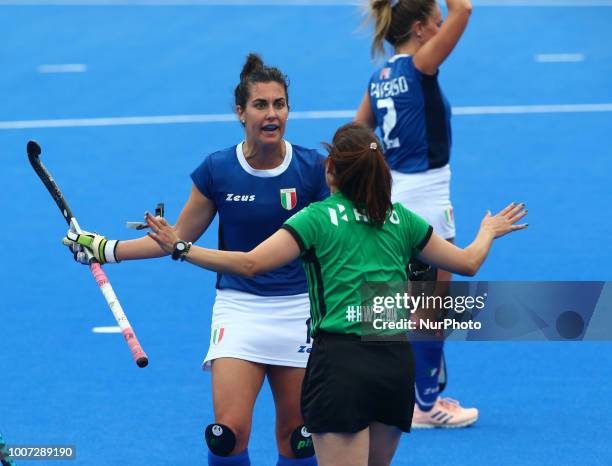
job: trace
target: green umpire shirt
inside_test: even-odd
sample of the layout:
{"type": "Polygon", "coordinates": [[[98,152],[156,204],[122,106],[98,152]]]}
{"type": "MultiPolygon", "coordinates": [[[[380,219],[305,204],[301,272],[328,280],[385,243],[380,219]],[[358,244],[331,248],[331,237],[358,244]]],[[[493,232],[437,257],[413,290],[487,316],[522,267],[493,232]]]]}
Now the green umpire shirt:
{"type": "Polygon", "coordinates": [[[373,225],[362,211],[357,209],[351,201],[338,191],[325,200],[311,204],[288,219],[282,227],[290,232],[299,245],[308,280],[312,322],[311,333],[315,337],[320,330],[333,333],[362,335],[362,326],[356,311],[363,305],[362,286],[365,282],[404,283],[407,279],[406,267],[411,258],[420,252],[431,236],[433,230],[426,221],[398,203],[393,204],[393,210],[381,228],[373,225]]]}

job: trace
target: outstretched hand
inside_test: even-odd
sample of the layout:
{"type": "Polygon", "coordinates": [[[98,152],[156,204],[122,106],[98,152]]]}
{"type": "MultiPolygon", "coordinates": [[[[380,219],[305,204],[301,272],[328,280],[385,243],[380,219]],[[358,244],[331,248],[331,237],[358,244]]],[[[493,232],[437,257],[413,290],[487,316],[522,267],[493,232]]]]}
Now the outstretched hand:
{"type": "Polygon", "coordinates": [[[171,225],[162,217],[153,217],[148,211],[145,215],[145,221],[151,230],[146,234],[157,242],[164,251],[169,254],[173,253],[175,243],[180,239],[176,233],[175,228],[171,225]]]}
{"type": "Polygon", "coordinates": [[[524,217],[528,212],[525,208],[525,204],[523,203],[518,204],[512,203],[495,215],[491,215],[491,211],[488,211],[481,223],[481,228],[490,232],[493,236],[496,239],[514,231],[525,229],[528,225],[527,223],[515,224],[524,217]]]}

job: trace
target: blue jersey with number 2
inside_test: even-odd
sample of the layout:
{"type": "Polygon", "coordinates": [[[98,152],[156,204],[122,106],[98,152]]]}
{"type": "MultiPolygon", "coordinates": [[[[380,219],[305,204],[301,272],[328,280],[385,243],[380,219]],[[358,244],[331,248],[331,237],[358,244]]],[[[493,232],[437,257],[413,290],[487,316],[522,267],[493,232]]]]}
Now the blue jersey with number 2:
{"type": "Polygon", "coordinates": [[[368,90],[372,109],[375,116],[377,126],[381,132],[387,161],[391,169],[404,173],[420,172],[444,166],[449,163],[451,141],[450,106],[438,84],[437,75],[433,76],[425,75],[415,68],[411,55],[396,55],[388,60],[385,65],[374,73],[370,81],[368,90]]]}
{"type": "MultiPolygon", "coordinates": [[[[237,146],[210,154],[190,176],[199,191],[215,204],[219,217],[219,249],[235,251],[249,251],[277,231],[284,222],[295,213],[313,202],[325,199],[329,194],[324,175],[324,158],[316,151],[292,145],[285,141],[286,154],[281,165],[273,169],[263,170],[254,169],[247,162],[242,150],[242,143],[237,146]]],[[[287,296],[308,292],[305,274],[299,259],[281,268],[249,278],[223,273],[217,275],[217,289],[232,289],[265,296],[287,296]]]]}

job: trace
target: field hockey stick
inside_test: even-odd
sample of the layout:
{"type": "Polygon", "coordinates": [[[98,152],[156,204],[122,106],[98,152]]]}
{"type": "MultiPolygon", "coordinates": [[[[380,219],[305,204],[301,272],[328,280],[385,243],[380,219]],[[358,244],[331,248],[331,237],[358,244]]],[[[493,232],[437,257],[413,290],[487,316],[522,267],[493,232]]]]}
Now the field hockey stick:
{"type": "MultiPolygon", "coordinates": [[[[87,248],[83,248],[88,260],[90,270],[94,277],[131,351],[136,364],[142,368],[148,366],[148,358],[141,346],[107,277],[100,264],[87,248]]],[[[27,152],[29,161],[37,174],[53,198],[71,229],[78,234],[83,233],[58,186],[40,160],[41,148],[39,144],[30,140],[27,144],[27,152]]]]}
{"type": "Polygon", "coordinates": [[[3,466],[15,466],[15,464],[13,460],[9,458],[9,452],[6,444],[3,438],[1,432],[0,435],[0,464],[3,466]]]}

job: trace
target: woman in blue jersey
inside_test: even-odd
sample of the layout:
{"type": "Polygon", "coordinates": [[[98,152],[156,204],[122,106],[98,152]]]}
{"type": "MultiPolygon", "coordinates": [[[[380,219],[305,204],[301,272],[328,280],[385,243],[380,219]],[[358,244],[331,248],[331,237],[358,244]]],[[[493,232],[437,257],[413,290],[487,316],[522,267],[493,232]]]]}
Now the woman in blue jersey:
{"type": "Polygon", "coordinates": [[[407,407],[414,401],[414,367],[410,344],[404,331],[370,333],[367,322],[350,318],[348,311],[362,305],[362,285],[372,281],[390,283],[405,282],[407,278],[405,263],[414,255],[426,262],[464,275],[474,275],[485,260],[494,240],[508,233],[525,228],[527,224],[517,224],[526,214],[523,204],[511,204],[496,215],[486,214],[474,241],[464,249],[458,248],[435,233],[427,222],[398,203],[391,204],[391,176],[377,139],[371,130],[353,122],[342,127],[335,134],[327,162],[327,178],[332,195],[324,201],[314,203],[293,216],[272,236],[248,252],[215,251],[198,247],[178,248],[183,242],[167,221],[149,215],[145,218],[151,228],[150,236],[167,252],[175,253],[188,262],[212,270],[252,277],[283,266],[300,257],[307,271],[311,294],[311,311],[314,342],[302,390],[302,411],[306,425],[313,437],[319,466],[385,466],[390,464],[402,432],[410,431],[413,411],[407,407]]]}
{"type": "MultiPolygon", "coordinates": [[[[215,422],[206,428],[210,465],[250,465],[247,448],[254,404],[266,376],[273,392],[276,409],[276,437],[279,453],[278,466],[316,465],[309,433],[304,428],[299,406],[301,385],[310,349],[308,288],[301,264],[297,260],[256,277],[242,277],[228,273],[218,273],[216,286],[217,291],[213,312],[210,348],[203,364],[204,368],[211,368],[215,422]]],[[[291,144],[283,139],[289,111],[286,77],[276,68],[266,67],[257,55],[250,54],[240,76],[240,82],[235,91],[236,113],[246,132],[245,140],[236,145],[209,155],[191,175],[193,183],[190,196],[173,228],[177,235],[188,241],[195,241],[205,232],[215,215],[219,214],[219,248],[234,251],[248,251],[272,234],[293,214],[311,203],[328,196],[324,173],[324,160],[318,152],[291,144]]],[[[149,237],[126,241],[110,241],[92,234],[96,257],[101,263],[166,256],[167,252],[149,237]]]]}
{"type": "MultiPolygon", "coordinates": [[[[375,24],[372,54],[384,54],[384,41],[393,46],[394,54],[372,76],[357,113],[356,120],[373,128],[379,127],[383,138],[386,159],[392,171],[393,182],[392,200],[401,203],[425,219],[443,239],[453,242],[455,237],[455,226],[450,194],[451,171],[449,165],[451,143],[450,106],[440,88],[438,81],[439,67],[450,54],[465,30],[471,13],[471,0],[446,0],[448,15],[444,21],[436,0],[371,0],[370,15],[375,24]]],[[[445,386],[445,371],[442,340],[414,345],[417,370],[414,427],[465,427],[477,421],[479,414],[477,408],[463,408],[454,400],[439,397],[440,386],[445,386]]],[[[448,282],[452,273],[441,269],[431,269],[417,260],[410,264],[412,278],[448,282]]],[[[437,286],[438,293],[445,293],[446,286],[441,283],[437,286]]]]}

